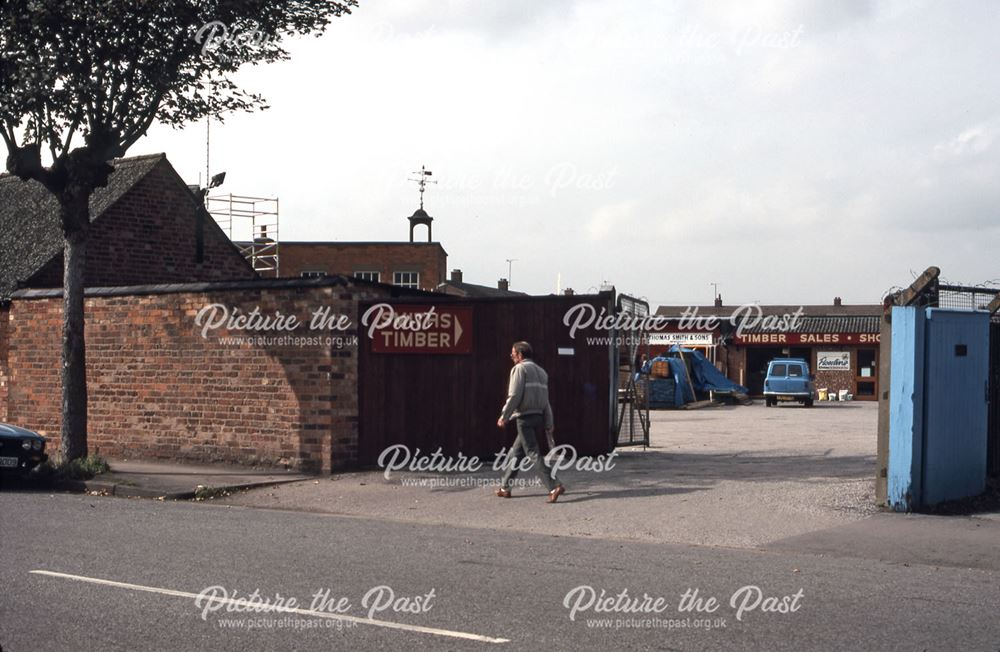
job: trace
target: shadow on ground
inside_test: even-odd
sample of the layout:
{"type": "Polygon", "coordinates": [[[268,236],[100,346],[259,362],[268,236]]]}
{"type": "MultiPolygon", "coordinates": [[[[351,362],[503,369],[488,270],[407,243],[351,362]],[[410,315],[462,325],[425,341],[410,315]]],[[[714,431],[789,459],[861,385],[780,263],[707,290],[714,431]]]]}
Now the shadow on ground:
{"type": "MultiPolygon", "coordinates": [[[[862,480],[873,476],[875,456],[833,456],[830,451],[815,455],[767,455],[743,453],[671,453],[648,448],[644,451],[624,451],[615,456],[613,469],[601,473],[572,469],[559,471],[558,477],[571,488],[588,494],[567,495],[565,502],[681,494],[704,490],[722,482],[774,482],[827,483],[831,481],[862,480]]],[[[404,477],[407,485],[440,493],[457,493],[481,490],[482,486],[499,485],[501,470],[494,471],[491,464],[484,464],[483,469],[475,473],[453,474],[408,473],[394,474],[393,483],[404,477]]],[[[530,469],[519,474],[517,479],[531,482],[538,479],[537,471],[530,469]]]]}

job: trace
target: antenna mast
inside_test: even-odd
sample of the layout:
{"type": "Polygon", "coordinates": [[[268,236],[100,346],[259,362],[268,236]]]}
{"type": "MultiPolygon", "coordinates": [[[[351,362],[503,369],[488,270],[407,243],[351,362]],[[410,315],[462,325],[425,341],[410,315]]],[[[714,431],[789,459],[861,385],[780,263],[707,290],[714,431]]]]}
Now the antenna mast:
{"type": "MultiPolygon", "coordinates": [[[[210,117],[206,116],[206,121],[205,164],[205,187],[207,188],[210,182],[211,177],[210,174],[210,117]]],[[[207,198],[207,192],[205,196],[207,198]]]]}

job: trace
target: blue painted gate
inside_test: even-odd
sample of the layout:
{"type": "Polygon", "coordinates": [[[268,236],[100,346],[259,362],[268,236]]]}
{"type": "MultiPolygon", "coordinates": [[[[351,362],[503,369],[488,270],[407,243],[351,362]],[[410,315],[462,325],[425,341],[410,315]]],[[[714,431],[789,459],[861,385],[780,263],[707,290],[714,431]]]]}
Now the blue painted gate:
{"type": "Polygon", "coordinates": [[[914,307],[893,307],[892,312],[892,373],[890,383],[890,422],[888,472],[888,503],[895,509],[904,511],[979,494],[986,490],[988,387],[990,346],[989,313],[914,307]]]}

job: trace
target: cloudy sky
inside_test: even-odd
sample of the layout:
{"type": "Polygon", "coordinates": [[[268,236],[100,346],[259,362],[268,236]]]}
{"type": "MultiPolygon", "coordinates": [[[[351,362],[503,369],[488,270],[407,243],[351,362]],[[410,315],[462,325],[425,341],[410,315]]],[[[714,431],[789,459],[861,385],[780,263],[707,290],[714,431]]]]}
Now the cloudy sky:
{"type": "MultiPolygon", "coordinates": [[[[939,265],[947,282],[972,284],[1000,280],[1000,89],[996,69],[1000,54],[1000,3],[990,2],[747,1],[701,3],[579,0],[364,0],[353,15],[338,20],[323,37],[291,42],[292,60],[241,74],[243,87],[264,93],[272,106],[264,112],[231,116],[212,127],[211,172],[227,171],[224,192],[281,198],[281,240],[405,240],[418,197],[411,173],[425,164],[439,183],[426,191],[426,209],[435,217],[434,234],[448,252],[448,269],[461,268],[469,282],[493,284],[512,267],[512,288],[535,293],[554,292],[558,283],[585,292],[608,282],[655,305],[711,303],[713,282],[727,303],[827,303],[836,295],[851,303],[875,303],[893,286],[905,286],[928,265],[939,265]]],[[[157,127],[129,153],[164,151],[188,182],[197,182],[205,167],[205,123],[180,131],[157,127]]]]}

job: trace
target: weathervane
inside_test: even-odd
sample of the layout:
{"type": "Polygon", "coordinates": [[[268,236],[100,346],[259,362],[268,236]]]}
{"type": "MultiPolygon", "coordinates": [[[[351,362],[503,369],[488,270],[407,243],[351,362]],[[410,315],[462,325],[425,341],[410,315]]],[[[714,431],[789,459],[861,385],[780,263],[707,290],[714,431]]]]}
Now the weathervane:
{"type": "Polygon", "coordinates": [[[432,171],[426,170],[426,166],[422,166],[421,170],[413,172],[413,174],[419,175],[418,178],[412,178],[408,179],[418,183],[420,196],[420,208],[422,211],[424,207],[423,198],[427,183],[431,183],[435,184],[438,182],[429,180],[428,177],[432,176],[432,171]]]}

